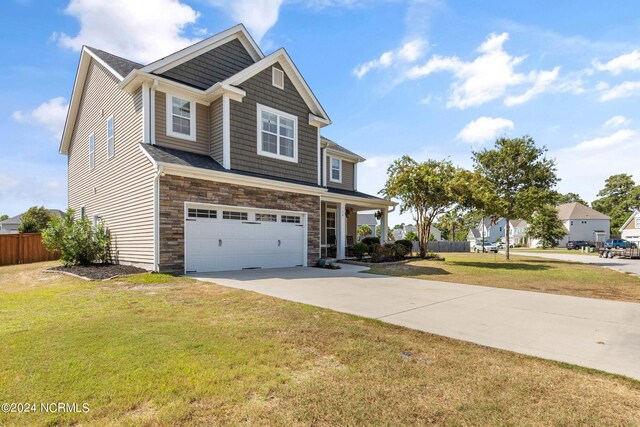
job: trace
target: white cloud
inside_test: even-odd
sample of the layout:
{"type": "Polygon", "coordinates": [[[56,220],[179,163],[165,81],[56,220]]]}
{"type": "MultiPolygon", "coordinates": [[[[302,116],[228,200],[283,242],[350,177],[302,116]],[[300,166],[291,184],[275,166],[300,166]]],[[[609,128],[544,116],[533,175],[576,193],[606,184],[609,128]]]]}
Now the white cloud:
{"type": "Polygon", "coordinates": [[[621,55],[605,63],[601,63],[598,61],[594,61],[594,68],[600,71],[607,71],[614,75],[618,75],[624,71],[633,70],[640,70],[640,50],[635,50],[627,54],[621,55]]]}
{"type": "Polygon", "coordinates": [[[13,119],[20,123],[34,125],[44,128],[52,134],[55,138],[59,139],[62,133],[68,108],[68,104],[64,97],[57,97],[45,102],[29,112],[15,111],[12,115],[13,119]]]}
{"type": "Polygon", "coordinates": [[[597,150],[609,148],[613,146],[617,146],[622,145],[630,141],[637,140],[638,134],[637,132],[629,129],[623,129],[625,130],[620,130],[610,135],[583,141],[573,147],[573,151],[597,150]]]}
{"type": "Polygon", "coordinates": [[[481,117],[467,124],[458,134],[457,138],[469,144],[481,144],[492,140],[505,131],[514,128],[514,123],[510,120],[502,118],[481,117]]]}
{"type": "Polygon", "coordinates": [[[492,34],[476,50],[481,54],[472,61],[466,62],[455,56],[448,57],[435,55],[422,65],[413,67],[407,72],[405,77],[409,79],[416,79],[426,77],[433,73],[443,71],[451,72],[455,77],[451,87],[451,94],[447,102],[447,106],[462,109],[483,104],[490,101],[505,96],[508,89],[525,84],[532,84],[531,88],[521,95],[517,96],[511,96],[505,99],[505,105],[514,105],[527,102],[539,94],[550,89],[552,84],[558,78],[559,68],[547,71],[534,70],[527,74],[516,72],[515,68],[524,61],[525,56],[513,56],[504,51],[503,47],[509,36],[508,33],[492,34]]]}
{"type": "Polygon", "coordinates": [[[599,97],[600,101],[604,102],[616,99],[629,97],[633,96],[640,95],[640,81],[626,81],[624,82],[609,88],[602,86],[600,86],[605,88],[603,92],[599,97]]]}
{"type": "Polygon", "coordinates": [[[404,64],[412,63],[419,59],[424,53],[427,47],[427,42],[421,38],[415,38],[404,43],[398,49],[385,52],[381,54],[379,58],[368,61],[356,67],[353,72],[356,77],[361,78],[365,76],[370,71],[376,69],[385,69],[397,64],[406,63],[404,64]]]}
{"type": "Polygon", "coordinates": [[[226,11],[230,16],[234,20],[245,25],[255,40],[259,43],[267,31],[277,23],[279,16],[280,9],[284,0],[210,0],[211,4],[226,11]]]}
{"type": "Polygon", "coordinates": [[[59,33],[53,34],[60,46],[79,51],[83,45],[90,45],[130,59],[145,63],[153,61],[181,49],[198,40],[185,37],[184,32],[186,27],[196,22],[199,14],[190,7],[178,0],[157,0],[153,2],[125,0],[71,0],[64,12],[78,19],[80,24],[80,30],[75,36],[59,33]]]}
{"type": "Polygon", "coordinates": [[[629,119],[621,115],[618,115],[611,118],[604,123],[604,127],[607,128],[613,128],[622,126],[626,126],[630,123],[629,119]]]}

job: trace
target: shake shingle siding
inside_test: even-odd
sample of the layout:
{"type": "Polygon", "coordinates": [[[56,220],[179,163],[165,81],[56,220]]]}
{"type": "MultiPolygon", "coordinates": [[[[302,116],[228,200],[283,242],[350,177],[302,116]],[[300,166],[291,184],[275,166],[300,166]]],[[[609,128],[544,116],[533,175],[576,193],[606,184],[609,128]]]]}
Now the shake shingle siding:
{"type": "Polygon", "coordinates": [[[156,144],[172,148],[203,154],[210,154],[210,143],[209,145],[210,135],[209,125],[210,119],[210,107],[205,105],[196,103],[196,140],[192,141],[167,135],[167,118],[166,114],[167,102],[167,94],[158,90],[155,97],[156,116],[156,144]]]}
{"type": "Polygon", "coordinates": [[[210,120],[211,150],[210,154],[219,164],[223,164],[223,133],[222,98],[219,98],[211,103],[210,108],[211,116],[210,120]]]}
{"type": "Polygon", "coordinates": [[[255,62],[238,39],[233,40],[209,51],[171,69],[161,74],[164,77],[204,90],[216,83],[222,81],[244,69],[251,65],[255,62]]]}
{"type": "Polygon", "coordinates": [[[111,232],[112,240],[111,248],[114,259],[122,263],[138,265],[152,269],[154,260],[153,233],[153,190],[154,172],[151,164],[139,147],[142,137],[142,104],[141,91],[131,94],[122,91],[117,87],[118,81],[113,75],[93,60],[89,67],[80,106],[68,152],[68,202],[79,217],[81,207],[85,206],[87,218],[91,219],[96,215],[100,216],[111,232]],[[107,141],[106,120],[113,115],[114,119],[115,156],[107,159],[107,141]],[[95,170],[89,170],[89,137],[92,132],[95,136],[95,170]]]}
{"type": "MultiPolygon", "coordinates": [[[[317,128],[309,125],[309,109],[289,78],[285,75],[285,90],[277,88],[272,85],[272,66],[271,66],[239,85],[247,93],[242,102],[230,101],[231,143],[231,169],[255,172],[278,177],[288,178],[311,183],[317,183],[317,128]],[[257,103],[294,115],[298,117],[298,163],[257,155],[257,103]]],[[[277,63],[276,67],[281,68],[277,63]]]]}
{"type": "Polygon", "coordinates": [[[331,181],[330,158],[328,155],[327,160],[326,170],[327,176],[327,187],[337,188],[341,189],[350,190],[354,190],[354,163],[342,160],[342,177],[341,183],[331,181]]]}

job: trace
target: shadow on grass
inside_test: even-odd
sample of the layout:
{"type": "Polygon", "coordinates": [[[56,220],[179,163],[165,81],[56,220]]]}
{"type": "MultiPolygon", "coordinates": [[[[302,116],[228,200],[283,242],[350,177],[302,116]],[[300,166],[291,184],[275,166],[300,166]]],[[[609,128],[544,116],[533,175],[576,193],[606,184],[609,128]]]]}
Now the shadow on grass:
{"type": "Polygon", "coordinates": [[[464,267],[487,269],[515,270],[536,271],[543,271],[552,268],[550,265],[537,265],[532,262],[523,263],[513,262],[506,263],[502,262],[490,263],[492,262],[479,262],[457,261],[450,261],[449,264],[464,267]]]}
{"type": "Polygon", "coordinates": [[[371,270],[366,271],[366,273],[385,275],[406,277],[419,276],[436,276],[451,275],[452,273],[441,268],[435,267],[407,265],[407,264],[401,266],[387,267],[382,266],[378,267],[373,266],[371,270]]]}

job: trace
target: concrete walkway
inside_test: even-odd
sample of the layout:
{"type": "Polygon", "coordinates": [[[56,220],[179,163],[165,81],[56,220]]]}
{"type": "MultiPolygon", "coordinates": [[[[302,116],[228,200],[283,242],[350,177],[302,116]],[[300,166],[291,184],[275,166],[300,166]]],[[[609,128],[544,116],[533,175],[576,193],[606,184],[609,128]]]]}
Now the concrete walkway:
{"type": "Polygon", "coordinates": [[[593,255],[582,255],[578,253],[571,253],[569,250],[567,254],[550,253],[527,251],[520,251],[516,250],[511,250],[512,254],[532,256],[560,260],[565,261],[578,262],[596,265],[609,268],[623,272],[640,275],[640,259],[601,258],[593,255]]]}
{"type": "Polygon", "coordinates": [[[377,319],[394,324],[488,346],[621,374],[640,379],[640,304],[575,297],[414,279],[373,275],[361,272],[362,268],[344,264],[342,270],[330,270],[310,268],[273,269],[191,275],[197,279],[213,282],[226,286],[248,290],[284,299],[377,319]]]}

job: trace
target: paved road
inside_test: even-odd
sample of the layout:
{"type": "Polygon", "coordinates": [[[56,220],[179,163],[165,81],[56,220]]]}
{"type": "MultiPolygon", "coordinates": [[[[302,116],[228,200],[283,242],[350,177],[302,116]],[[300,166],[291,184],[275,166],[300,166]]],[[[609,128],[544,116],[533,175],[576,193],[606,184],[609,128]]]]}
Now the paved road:
{"type": "Polygon", "coordinates": [[[377,319],[394,324],[488,346],[589,367],[640,379],[640,304],[575,297],[414,279],[371,275],[361,272],[361,267],[344,265],[342,270],[329,270],[310,268],[251,270],[236,272],[197,274],[191,277],[236,288],[249,290],[284,299],[377,319]]]}
{"type": "Polygon", "coordinates": [[[539,252],[511,250],[511,253],[515,254],[533,256],[568,261],[592,264],[605,267],[624,272],[640,275],[640,259],[599,258],[598,256],[574,254],[570,253],[564,254],[539,252]]]}

